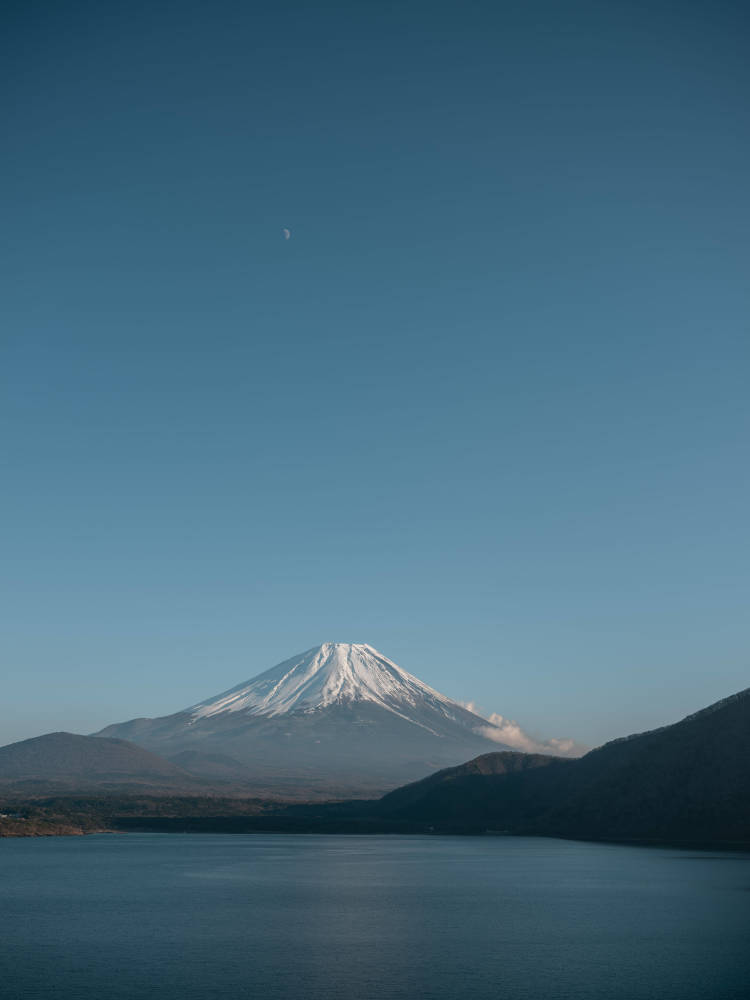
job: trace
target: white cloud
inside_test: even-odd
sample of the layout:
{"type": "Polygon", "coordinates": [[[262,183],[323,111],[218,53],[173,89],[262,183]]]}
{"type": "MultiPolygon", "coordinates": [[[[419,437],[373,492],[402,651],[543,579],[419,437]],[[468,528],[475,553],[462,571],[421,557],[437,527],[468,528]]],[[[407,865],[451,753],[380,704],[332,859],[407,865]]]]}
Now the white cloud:
{"type": "Polygon", "coordinates": [[[475,714],[486,719],[489,724],[477,729],[484,737],[522,752],[548,754],[567,757],[578,757],[587,752],[589,748],[569,738],[552,738],[545,740],[540,740],[526,733],[516,721],[494,712],[487,716],[472,702],[463,702],[464,707],[475,714]]]}

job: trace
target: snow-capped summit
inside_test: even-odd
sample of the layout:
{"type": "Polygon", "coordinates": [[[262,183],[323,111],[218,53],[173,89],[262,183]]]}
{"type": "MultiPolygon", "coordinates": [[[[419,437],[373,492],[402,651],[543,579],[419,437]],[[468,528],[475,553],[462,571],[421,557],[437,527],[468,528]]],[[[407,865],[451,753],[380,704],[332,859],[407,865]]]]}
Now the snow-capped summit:
{"type": "Polygon", "coordinates": [[[165,756],[183,768],[204,778],[237,782],[262,794],[282,794],[303,797],[374,794],[419,778],[439,768],[456,765],[491,750],[516,748],[504,735],[518,736],[504,719],[502,728],[428,686],[368,644],[328,642],[299,654],[218,695],[202,701],[172,715],[154,719],[142,718],[108,727],[96,735],[124,738],[165,756]]]}
{"type": "Polygon", "coordinates": [[[243,712],[249,715],[276,716],[300,711],[311,712],[331,706],[362,702],[370,702],[407,719],[421,703],[426,703],[447,716],[452,717],[451,709],[461,707],[411,675],[368,644],[324,643],[275,666],[252,679],[185,710],[195,719],[206,718],[227,712],[243,712]]]}

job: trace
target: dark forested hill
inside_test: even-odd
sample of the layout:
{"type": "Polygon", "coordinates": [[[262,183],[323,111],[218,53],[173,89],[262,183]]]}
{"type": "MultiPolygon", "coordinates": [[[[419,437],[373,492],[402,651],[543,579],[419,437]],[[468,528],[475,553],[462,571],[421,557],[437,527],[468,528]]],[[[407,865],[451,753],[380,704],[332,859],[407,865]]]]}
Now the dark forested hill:
{"type": "Polygon", "coordinates": [[[519,774],[535,768],[547,766],[562,759],[546,755],[504,751],[484,754],[458,766],[441,770],[421,780],[401,787],[383,797],[378,804],[378,809],[390,815],[410,813],[412,807],[418,811],[424,802],[450,802],[456,782],[466,789],[476,787],[481,800],[484,782],[467,781],[462,779],[484,778],[519,774]]]}
{"type": "Polygon", "coordinates": [[[750,841],[750,688],[675,724],[656,730],[611,742],[578,760],[540,759],[535,755],[491,754],[437,774],[387,795],[374,808],[379,816],[394,820],[424,823],[439,829],[488,829],[582,837],[685,842],[750,841]]]}

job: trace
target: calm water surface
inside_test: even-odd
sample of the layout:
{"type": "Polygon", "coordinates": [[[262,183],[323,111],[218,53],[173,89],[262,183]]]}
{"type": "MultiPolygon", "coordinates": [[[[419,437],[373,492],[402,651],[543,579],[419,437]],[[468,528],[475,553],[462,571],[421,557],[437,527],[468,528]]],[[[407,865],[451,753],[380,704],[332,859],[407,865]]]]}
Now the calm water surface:
{"type": "Polygon", "coordinates": [[[0,995],[6,1000],[19,998],[205,1000],[302,998],[308,1000],[469,997],[473,1000],[712,1000],[747,999],[750,980],[750,856],[633,848],[524,838],[143,835],[0,841],[0,995]]]}

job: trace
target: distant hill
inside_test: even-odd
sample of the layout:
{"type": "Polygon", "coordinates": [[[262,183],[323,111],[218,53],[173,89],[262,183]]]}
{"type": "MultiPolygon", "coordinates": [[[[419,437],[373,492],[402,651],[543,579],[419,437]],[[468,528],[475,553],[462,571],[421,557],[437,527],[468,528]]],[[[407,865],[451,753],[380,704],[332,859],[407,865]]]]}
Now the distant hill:
{"type": "Polygon", "coordinates": [[[485,755],[460,767],[450,768],[391,793],[372,806],[370,814],[383,820],[423,824],[442,830],[487,830],[621,840],[687,842],[750,842],[750,688],[670,726],[610,742],[577,760],[502,753],[485,755]]]}
{"type": "Polygon", "coordinates": [[[0,747],[0,792],[22,794],[73,791],[77,793],[112,791],[149,792],[171,794],[201,791],[206,794],[209,786],[183,769],[151,752],[124,740],[82,736],[64,732],[56,732],[0,747]]]}

